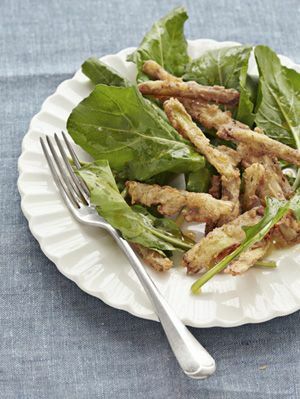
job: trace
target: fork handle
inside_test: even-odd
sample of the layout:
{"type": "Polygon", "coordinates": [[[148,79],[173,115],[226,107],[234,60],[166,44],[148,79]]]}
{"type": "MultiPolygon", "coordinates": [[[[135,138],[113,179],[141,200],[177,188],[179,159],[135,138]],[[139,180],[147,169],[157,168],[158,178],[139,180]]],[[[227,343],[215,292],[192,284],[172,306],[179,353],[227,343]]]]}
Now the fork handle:
{"type": "Polygon", "coordinates": [[[111,233],[121,249],[125,253],[141,283],[152,303],[170,344],[174,354],[184,373],[191,378],[200,379],[205,378],[214,373],[216,367],[214,359],[211,356],[199,342],[195,338],[179,318],[159,291],[132,248],[129,243],[118,235],[117,231],[113,230],[111,233]]]}

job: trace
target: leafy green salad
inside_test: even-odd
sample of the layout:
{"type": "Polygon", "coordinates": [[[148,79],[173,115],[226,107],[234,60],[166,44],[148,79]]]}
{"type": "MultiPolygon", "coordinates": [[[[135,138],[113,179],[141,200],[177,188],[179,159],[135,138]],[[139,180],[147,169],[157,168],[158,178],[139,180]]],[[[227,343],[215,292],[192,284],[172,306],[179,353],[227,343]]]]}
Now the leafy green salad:
{"type": "Polygon", "coordinates": [[[173,266],[172,255],[174,251],[182,251],[182,263],[189,274],[202,273],[192,286],[192,292],[197,294],[204,283],[221,271],[234,275],[241,274],[253,266],[276,267],[276,262],[263,260],[274,247],[286,247],[300,242],[300,92],[300,73],[283,65],[276,53],[267,46],[238,45],[218,48],[204,52],[197,58],[191,60],[183,27],[188,17],[186,10],[179,6],[154,24],[135,51],[127,56],[127,61],[136,65],[136,81],[129,80],[97,58],[89,58],[81,65],[82,72],[89,78],[92,90],[89,96],[81,101],[72,111],[67,122],[67,130],[74,141],[95,160],[91,163],[84,163],[78,173],[88,186],[92,202],[99,213],[129,241],[144,261],[159,271],[166,271],[173,266]],[[205,235],[198,240],[189,227],[190,223],[205,226],[205,235]],[[249,61],[257,64],[258,76],[249,75],[249,61]],[[178,189],[174,181],[184,181],[184,189],[178,189]]]}

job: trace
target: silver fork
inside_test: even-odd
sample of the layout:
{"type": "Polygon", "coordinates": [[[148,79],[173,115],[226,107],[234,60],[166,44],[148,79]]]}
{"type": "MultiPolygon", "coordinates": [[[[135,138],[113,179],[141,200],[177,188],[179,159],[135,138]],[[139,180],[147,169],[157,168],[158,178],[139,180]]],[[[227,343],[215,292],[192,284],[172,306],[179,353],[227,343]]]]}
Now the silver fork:
{"type": "MultiPolygon", "coordinates": [[[[76,220],[84,224],[102,228],[112,235],[119,247],[123,250],[153,305],[175,356],[182,369],[187,376],[197,379],[205,378],[214,373],[215,369],[215,361],[199,342],[194,337],[178,317],[157,288],[128,242],[121,237],[118,231],[105,221],[96,211],[90,202],[89,190],[84,182],[73,170],[68,158],[67,153],[61,141],[55,133],[54,137],[58,150],[58,152],[49,136],[46,136],[46,140],[40,138],[42,148],[55,182],[62,197],[67,207],[76,220]]],[[[62,133],[65,144],[74,163],[75,168],[80,169],[80,162],[71,144],[64,133],[62,133]]]]}

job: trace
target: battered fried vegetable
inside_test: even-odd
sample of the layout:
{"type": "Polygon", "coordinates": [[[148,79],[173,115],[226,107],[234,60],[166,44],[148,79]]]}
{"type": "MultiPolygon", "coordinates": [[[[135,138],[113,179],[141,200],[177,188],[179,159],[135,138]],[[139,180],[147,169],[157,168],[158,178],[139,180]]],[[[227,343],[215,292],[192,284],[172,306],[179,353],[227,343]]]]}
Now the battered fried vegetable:
{"type": "MultiPolygon", "coordinates": [[[[182,97],[178,97],[178,99],[184,106],[186,110],[192,118],[208,129],[214,129],[218,130],[222,125],[227,124],[232,122],[232,117],[230,111],[222,111],[217,105],[206,103],[208,102],[182,97]]],[[[173,82],[182,82],[182,79],[175,76],[169,73],[156,62],[152,60],[144,62],[143,68],[143,72],[153,79],[161,80],[165,80],[173,82]]],[[[168,100],[168,97],[160,97],[161,100],[164,101],[168,100]]]]}
{"type": "Polygon", "coordinates": [[[270,246],[270,241],[267,239],[263,239],[265,240],[260,241],[251,248],[242,253],[237,259],[230,263],[224,271],[225,273],[234,275],[238,275],[246,272],[249,268],[253,266],[265,256],[270,246]]]}
{"type": "Polygon", "coordinates": [[[202,272],[208,269],[219,259],[224,257],[228,253],[232,252],[245,238],[245,233],[242,227],[245,226],[251,226],[256,224],[262,219],[263,208],[253,208],[253,209],[241,215],[229,223],[222,226],[223,227],[216,228],[205,237],[191,249],[184,254],[183,263],[186,268],[188,273],[196,273],[200,271],[202,272]]]}
{"type": "Polygon", "coordinates": [[[184,106],[187,111],[195,121],[199,122],[201,125],[207,129],[215,129],[217,130],[223,126],[229,124],[233,122],[231,112],[229,111],[223,111],[215,104],[210,104],[206,102],[197,100],[193,100],[188,98],[178,98],[179,100],[184,106]]]}
{"type": "Polygon", "coordinates": [[[211,221],[216,222],[222,215],[229,215],[232,211],[232,203],[215,199],[211,195],[203,193],[194,193],[176,189],[169,186],[150,185],[132,181],[127,181],[126,185],[129,196],[130,195],[132,204],[138,203],[149,207],[154,205],[158,205],[157,210],[162,214],[168,216],[172,216],[182,212],[185,220],[190,221],[204,222],[211,221]]]}
{"type": "MultiPolygon", "coordinates": [[[[233,154],[235,154],[234,150],[229,151],[221,151],[217,148],[212,146],[208,138],[203,133],[199,127],[192,121],[191,117],[186,111],[183,105],[177,100],[172,98],[164,103],[164,109],[173,127],[184,137],[189,139],[195,146],[200,153],[205,156],[208,161],[214,166],[221,175],[222,189],[222,195],[221,199],[225,201],[231,201],[233,205],[232,211],[230,214],[222,215],[217,223],[219,226],[233,219],[239,215],[240,211],[239,197],[240,189],[240,182],[239,171],[236,167],[238,155],[234,158],[233,154]]],[[[212,223],[212,219],[208,222],[212,223]]]]}
{"type": "Polygon", "coordinates": [[[169,270],[173,265],[173,261],[168,258],[164,256],[158,252],[151,249],[145,247],[139,244],[132,244],[132,246],[140,256],[146,264],[150,265],[152,267],[157,271],[164,271],[169,270]]]}
{"type": "Polygon", "coordinates": [[[201,99],[205,101],[210,101],[222,104],[232,105],[230,106],[236,105],[239,99],[239,93],[233,89],[226,89],[222,86],[204,86],[200,85],[195,82],[187,82],[163,80],[158,80],[156,81],[149,81],[138,84],[138,87],[141,93],[145,95],[152,95],[156,97],[181,97],[195,99],[201,99]]]}
{"type": "Polygon", "coordinates": [[[203,133],[199,127],[194,123],[182,104],[176,99],[172,98],[164,102],[164,109],[172,126],[185,138],[189,139],[194,145],[198,151],[200,153],[205,156],[208,161],[215,167],[220,174],[228,177],[239,176],[238,170],[234,168],[231,158],[227,154],[220,151],[211,145],[209,140],[203,133]]]}
{"type": "Polygon", "coordinates": [[[244,191],[242,197],[242,206],[244,210],[248,210],[253,208],[253,207],[261,205],[261,197],[260,190],[262,186],[264,179],[265,170],[264,166],[259,163],[254,163],[247,168],[246,168],[243,174],[244,191]]]}
{"type": "Polygon", "coordinates": [[[259,203],[265,205],[265,201],[266,197],[271,197],[279,199],[288,199],[292,196],[293,191],[285,175],[284,175],[277,159],[268,155],[263,155],[255,153],[251,148],[245,144],[239,144],[237,150],[241,157],[242,161],[241,162],[245,170],[243,174],[244,185],[243,183],[244,191],[242,198],[242,205],[244,210],[251,209],[252,206],[259,203]]]}
{"type": "Polygon", "coordinates": [[[245,129],[230,125],[228,126],[224,125],[217,133],[220,138],[227,140],[231,140],[239,143],[243,143],[250,147],[255,153],[260,154],[267,154],[271,156],[288,162],[295,165],[300,166],[300,151],[292,148],[273,139],[265,135],[249,129],[245,129]]]}
{"type": "MultiPolygon", "coordinates": [[[[254,225],[248,226],[244,225],[242,229],[244,233],[244,240],[235,248],[229,248],[229,252],[227,249],[227,254],[221,256],[221,260],[216,264],[202,276],[192,285],[191,289],[193,293],[197,293],[202,286],[216,274],[221,272],[233,262],[250,249],[255,249],[259,243],[267,239],[269,234],[269,239],[272,240],[272,230],[291,212],[298,224],[300,220],[300,196],[297,192],[290,201],[282,200],[278,200],[274,198],[268,198],[267,201],[263,216],[260,221],[254,225]]],[[[253,211],[254,209],[248,212],[248,213],[253,211]]]]}
{"type": "Polygon", "coordinates": [[[147,60],[143,65],[143,69],[142,67],[143,72],[153,79],[162,80],[177,81],[181,83],[182,79],[173,75],[168,72],[156,62],[152,60],[147,60]]]}
{"type": "Polygon", "coordinates": [[[292,212],[290,212],[274,227],[272,234],[272,239],[277,247],[282,248],[287,246],[296,244],[300,242],[300,224],[299,220],[297,220],[292,212]]]}

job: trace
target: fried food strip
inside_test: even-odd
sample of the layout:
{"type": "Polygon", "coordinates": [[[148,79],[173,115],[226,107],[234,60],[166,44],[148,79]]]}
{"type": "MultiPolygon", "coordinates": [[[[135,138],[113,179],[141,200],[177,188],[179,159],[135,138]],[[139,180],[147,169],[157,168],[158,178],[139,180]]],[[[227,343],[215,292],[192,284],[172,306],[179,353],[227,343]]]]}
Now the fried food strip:
{"type": "Polygon", "coordinates": [[[242,207],[245,211],[253,208],[253,207],[261,205],[261,200],[260,189],[262,186],[264,179],[265,167],[259,163],[254,163],[247,168],[246,168],[243,174],[244,191],[242,197],[242,207]]]}
{"type": "MultiPolygon", "coordinates": [[[[177,99],[184,105],[184,106],[187,111],[192,117],[195,120],[208,129],[212,129],[213,128],[217,130],[224,124],[228,124],[232,122],[232,117],[230,111],[223,111],[216,105],[201,101],[183,97],[177,99]]],[[[151,79],[166,80],[176,82],[182,82],[182,79],[175,76],[169,73],[156,62],[151,60],[144,62],[143,68],[143,72],[147,74],[151,79]]],[[[160,100],[164,101],[169,99],[169,97],[164,97],[166,98],[160,96],[160,100]]]]}
{"type": "Polygon", "coordinates": [[[241,226],[250,226],[256,224],[262,218],[263,208],[255,208],[241,215],[229,223],[225,224],[221,227],[217,228],[212,231],[198,243],[183,255],[183,263],[186,268],[188,273],[196,273],[200,271],[204,271],[208,269],[216,263],[220,257],[222,258],[232,251],[242,242],[245,237],[245,233],[241,226]]]}
{"type": "Polygon", "coordinates": [[[234,206],[231,214],[222,215],[218,223],[219,226],[229,221],[239,215],[240,206],[239,201],[240,183],[239,170],[235,167],[239,160],[238,154],[236,157],[238,159],[233,158],[233,152],[223,151],[211,145],[208,138],[203,133],[198,126],[194,123],[182,104],[176,99],[172,98],[164,103],[164,109],[173,127],[184,137],[191,141],[199,152],[204,155],[207,159],[217,170],[222,175],[221,179],[222,183],[222,201],[231,201],[234,206]]]}
{"type": "Polygon", "coordinates": [[[206,235],[211,231],[217,226],[221,226],[224,224],[229,222],[235,218],[240,214],[240,203],[239,199],[240,195],[240,184],[241,182],[239,177],[226,178],[225,176],[213,176],[213,182],[209,192],[214,198],[218,198],[224,201],[230,201],[233,206],[231,214],[227,215],[222,215],[216,223],[208,222],[205,227],[205,233],[206,235]]]}
{"type": "Polygon", "coordinates": [[[266,154],[272,157],[276,157],[279,159],[284,160],[300,167],[300,151],[292,148],[275,140],[272,139],[264,134],[248,129],[244,129],[237,126],[230,125],[226,125],[220,128],[216,135],[226,140],[231,140],[239,143],[243,143],[249,146],[255,153],[260,154],[266,154]]]}
{"type": "Polygon", "coordinates": [[[241,180],[239,176],[230,176],[232,177],[221,176],[222,188],[222,193],[221,200],[226,201],[230,201],[233,205],[232,211],[230,215],[222,215],[219,220],[217,224],[218,226],[222,226],[225,222],[226,224],[235,218],[240,214],[240,200],[239,202],[240,192],[241,180]]]}
{"type": "Polygon", "coordinates": [[[147,60],[143,65],[143,72],[153,79],[162,80],[177,81],[181,82],[183,80],[180,78],[176,77],[168,72],[156,62],[152,60],[147,60]]]}
{"type": "Polygon", "coordinates": [[[141,93],[145,95],[152,95],[156,97],[178,97],[194,99],[199,99],[204,101],[213,102],[230,105],[236,105],[239,100],[239,92],[233,89],[226,89],[221,86],[204,86],[192,81],[188,82],[164,80],[159,80],[155,81],[149,81],[140,83],[138,87],[141,93]]]}
{"type": "Polygon", "coordinates": [[[192,100],[188,98],[178,98],[179,100],[184,106],[193,119],[198,122],[207,129],[214,129],[218,130],[224,125],[229,124],[233,122],[231,112],[229,111],[222,111],[217,105],[197,100],[192,100]]]}
{"type": "Polygon", "coordinates": [[[226,177],[239,176],[239,171],[235,169],[231,161],[231,158],[225,153],[220,151],[211,145],[209,139],[205,136],[201,130],[192,120],[190,115],[186,111],[184,107],[177,99],[172,98],[164,102],[164,109],[171,124],[183,137],[189,139],[200,153],[205,156],[210,163],[215,167],[220,174],[226,176],[226,177]]]}
{"type": "Polygon", "coordinates": [[[140,256],[146,264],[150,265],[152,267],[157,271],[164,271],[168,270],[173,266],[173,262],[167,257],[164,256],[158,252],[154,250],[145,247],[139,244],[133,243],[132,242],[132,246],[140,256]]]}
{"type": "Polygon", "coordinates": [[[295,244],[300,242],[300,222],[296,220],[292,212],[290,212],[277,224],[276,224],[272,231],[271,237],[274,242],[276,246],[280,248],[295,244]]]}
{"type": "Polygon", "coordinates": [[[283,173],[278,162],[277,158],[271,157],[268,155],[263,155],[255,153],[254,151],[245,144],[239,144],[237,150],[240,154],[242,159],[242,165],[245,169],[243,176],[245,182],[244,186],[245,190],[243,197],[243,209],[247,210],[251,208],[251,204],[254,204],[254,198],[250,199],[250,196],[254,194],[254,186],[256,185],[255,191],[257,199],[259,199],[261,204],[265,205],[265,197],[274,197],[278,199],[288,199],[292,195],[293,191],[286,177],[283,173]],[[257,166],[250,167],[255,164],[257,166]],[[248,196],[249,202],[247,199],[248,196]]]}
{"type": "Polygon", "coordinates": [[[182,211],[182,213],[186,221],[195,221],[204,223],[208,221],[217,221],[222,215],[226,215],[232,213],[232,203],[215,199],[210,194],[189,192],[182,190],[178,190],[169,186],[150,185],[133,181],[127,181],[126,185],[128,193],[131,197],[132,204],[137,203],[148,206],[158,205],[158,211],[162,214],[168,216],[172,216],[182,211]]]}
{"type": "Polygon", "coordinates": [[[255,244],[253,247],[252,247],[241,254],[237,259],[230,263],[223,273],[231,274],[235,276],[243,273],[247,271],[248,269],[256,264],[256,262],[263,258],[266,254],[271,243],[266,239],[265,239],[255,244]]]}
{"type": "MultiPolygon", "coordinates": [[[[219,199],[221,198],[221,176],[217,175],[213,175],[211,181],[211,186],[209,190],[208,189],[208,193],[214,197],[214,198],[219,199]]],[[[206,235],[216,227],[216,223],[214,223],[210,221],[211,222],[207,222],[205,226],[205,235],[206,235]]]]}
{"type": "Polygon", "coordinates": [[[231,164],[235,167],[239,165],[241,161],[241,155],[235,150],[231,148],[224,145],[220,145],[216,147],[220,152],[227,155],[230,160],[231,164]]]}

